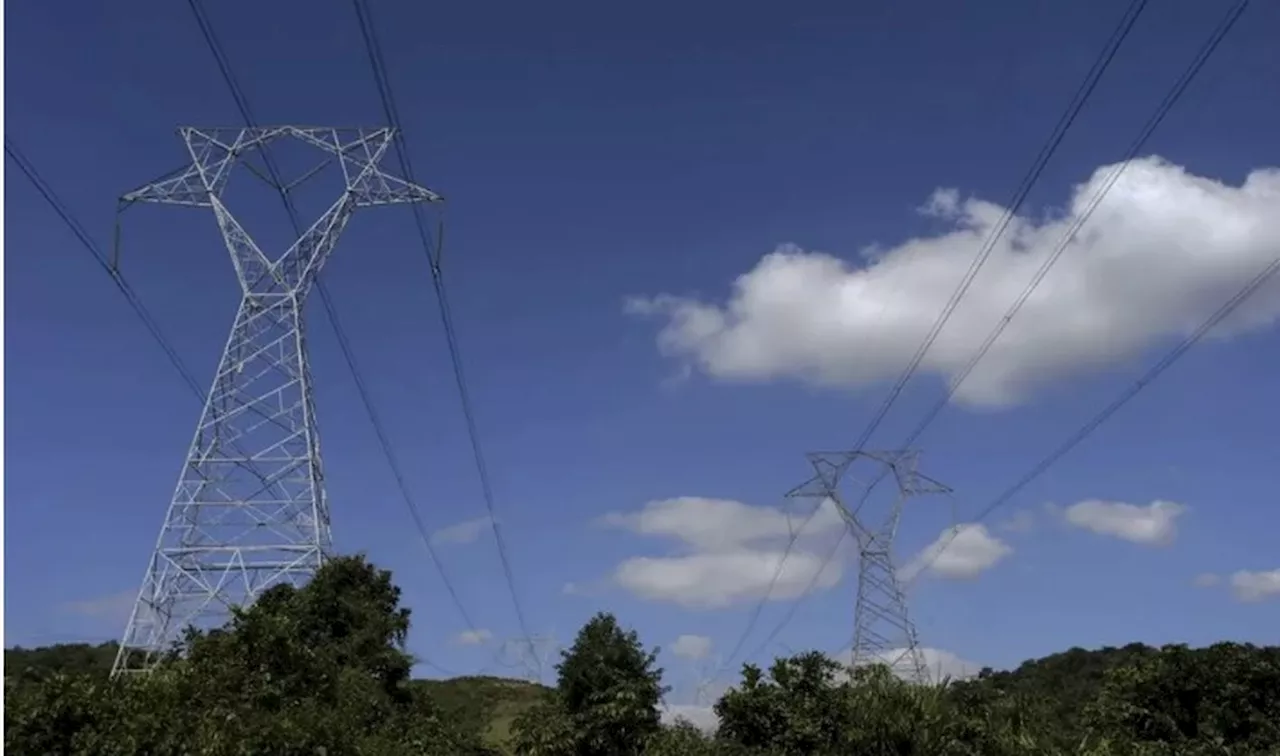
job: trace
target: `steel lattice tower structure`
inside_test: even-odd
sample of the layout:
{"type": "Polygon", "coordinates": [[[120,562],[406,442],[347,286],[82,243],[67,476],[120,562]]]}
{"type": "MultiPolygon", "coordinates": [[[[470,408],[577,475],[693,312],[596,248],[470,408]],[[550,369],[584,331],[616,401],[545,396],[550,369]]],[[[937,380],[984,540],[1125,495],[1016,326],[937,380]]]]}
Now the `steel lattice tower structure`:
{"type": "Polygon", "coordinates": [[[856,542],[858,553],[858,581],[851,652],[851,668],[872,663],[886,663],[896,673],[914,682],[922,682],[927,678],[915,628],[909,617],[904,586],[895,567],[892,549],[906,501],[916,495],[950,492],[950,488],[917,472],[918,450],[880,451],[856,450],[844,452],[819,452],[806,455],[815,472],[814,476],[787,494],[788,498],[817,498],[820,504],[828,499],[834,504],[856,542]],[[886,516],[873,523],[860,513],[874,486],[890,473],[898,487],[886,516]],[[842,485],[854,478],[848,471],[859,461],[871,462],[881,471],[869,485],[854,481],[863,493],[852,509],[846,505],[842,485]]]}
{"type": "Polygon", "coordinates": [[[113,674],[150,669],[191,624],[202,628],[227,617],[230,606],[250,604],[265,589],[285,581],[296,585],[314,573],[330,553],[331,535],[303,318],[305,300],[355,209],[368,206],[442,201],[437,193],[384,173],[378,166],[395,137],[390,128],[358,129],[280,126],[259,128],[179,128],[191,162],[186,168],[123,196],[125,205],[139,202],[211,208],[242,289],[242,299],[113,666],[113,674]],[[320,164],[288,187],[292,188],[334,164],[341,172],[345,186],[341,196],[287,249],[273,260],[261,251],[224,203],[223,195],[232,172],[239,165],[265,179],[249,158],[277,140],[297,140],[319,151],[320,164]]]}

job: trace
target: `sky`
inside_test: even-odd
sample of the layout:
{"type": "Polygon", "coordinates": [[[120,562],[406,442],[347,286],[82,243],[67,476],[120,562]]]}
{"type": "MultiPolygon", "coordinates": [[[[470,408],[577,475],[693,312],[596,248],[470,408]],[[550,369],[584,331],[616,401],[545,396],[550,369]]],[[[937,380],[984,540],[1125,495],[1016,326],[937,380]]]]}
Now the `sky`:
{"type": "MultiPolygon", "coordinates": [[[[447,197],[445,268],[475,412],[529,632],[564,645],[591,614],[608,609],[661,651],[675,706],[731,681],[737,664],[809,648],[841,653],[851,638],[857,559],[846,543],[821,567],[842,526],[834,510],[817,511],[778,573],[781,552],[807,511],[783,494],[812,475],[805,452],[851,447],[915,352],[1123,13],[1123,5],[1095,0],[959,4],[930,0],[842,3],[426,4],[374,0],[373,9],[419,181],[447,197]],[[775,573],[780,578],[738,656],[728,658],[775,573]]],[[[1280,251],[1280,100],[1262,95],[1280,86],[1280,5],[1255,2],[988,353],[917,442],[920,470],[952,491],[909,500],[893,552],[910,581],[909,606],[931,664],[952,672],[1007,666],[1074,646],[1231,640],[1280,643],[1280,561],[1276,560],[1280,285],[1272,283],[1072,451],[980,522],[976,515],[1136,379],[1280,251]]],[[[6,181],[6,645],[119,637],[200,408],[102,271],[19,174],[6,181]]],[[[336,546],[391,568],[413,613],[412,650],[456,672],[518,673],[503,645],[521,634],[488,522],[422,251],[405,208],[368,208],[356,214],[324,275],[423,517],[475,627],[455,610],[398,493],[324,314],[312,303],[310,345],[336,546]]],[[[183,162],[176,126],[237,124],[239,116],[186,4],[143,0],[122,4],[18,4],[8,10],[7,132],[103,248],[110,248],[116,197],[183,162]]],[[[960,305],[866,446],[895,449],[938,401],[1108,176],[1230,3],[1152,2],[960,305]]],[[[352,7],[345,2],[209,3],[209,16],[260,122],[379,124],[381,111],[352,7]]],[[[121,238],[121,269],[202,382],[211,377],[237,302],[236,282],[212,220],[195,210],[148,206],[129,213],[121,238]]],[[[265,248],[288,245],[286,220],[228,196],[265,248]]],[[[877,498],[865,516],[884,517],[889,503],[877,498]]]]}

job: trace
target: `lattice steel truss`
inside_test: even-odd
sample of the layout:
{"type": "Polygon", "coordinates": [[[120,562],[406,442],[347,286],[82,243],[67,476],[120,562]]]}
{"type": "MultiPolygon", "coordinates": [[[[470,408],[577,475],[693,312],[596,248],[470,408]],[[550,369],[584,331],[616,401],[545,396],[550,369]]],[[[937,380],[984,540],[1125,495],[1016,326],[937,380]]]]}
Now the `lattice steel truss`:
{"type": "Polygon", "coordinates": [[[392,143],[394,133],[390,128],[350,129],[281,126],[239,129],[180,128],[192,164],[176,173],[123,196],[122,201],[206,207],[212,209],[244,294],[113,666],[113,674],[150,669],[191,624],[203,628],[227,617],[230,606],[249,604],[264,590],[280,582],[300,583],[323,563],[331,545],[329,504],[326,500],[303,318],[305,299],[355,209],[366,206],[441,201],[436,193],[385,173],[377,166],[392,143]],[[224,203],[223,194],[235,166],[240,165],[263,178],[246,157],[281,139],[295,139],[324,153],[319,164],[288,187],[292,188],[336,163],[346,184],[342,195],[286,250],[272,261],[259,249],[224,203]]]}
{"type": "Polygon", "coordinates": [[[854,630],[851,648],[851,668],[873,663],[887,664],[897,674],[911,681],[923,682],[928,678],[915,629],[909,617],[904,587],[895,567],[892,550],[905,503],[912,496],[935,493],[950,493],[949,488],[917,471],[918,450],[881,451],[818,452],[805,455],[815,471],[814,476],[787,494],[788,498],[817,498],[821,502],[829,500],[834,504],[856,542],[859,560],[858,582],[854,616],[854,630]],[[886,516],[880,522],[869,522],[859,515],[876,483],[891,472],[898,489],[886,516]],[[848,471],[860,459],[873,463],[881,472],[869,485],[854,481],[863,493],[852,509],[846,505],[842,489],[852,477],[848,471]]]}

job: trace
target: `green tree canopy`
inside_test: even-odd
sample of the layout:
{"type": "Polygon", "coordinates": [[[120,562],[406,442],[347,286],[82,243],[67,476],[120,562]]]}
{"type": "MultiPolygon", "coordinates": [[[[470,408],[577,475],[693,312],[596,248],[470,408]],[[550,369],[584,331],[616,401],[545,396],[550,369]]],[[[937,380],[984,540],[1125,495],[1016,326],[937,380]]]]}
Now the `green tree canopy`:
{"type": "Polygon", "coordinates": [[[409,610],[399,607],[399,592],[388,574],[359,557],[332,559],[301,590],[283,584],[267,591],[249,608],[236,610],[226,626],[210,631],[189,630],[178,656],[146,676],[113,681],[54,675],[43,681],[16,681],[6,695],[6,748],[17,754],[253,754],[288,756],[379,756],[395,754],[466,754],[480,751],[475,739],[443,722],[429,696],[416,696],[407,684],[413,659],[402,648],[409,625],[409,610]]]}
{"type": "Polygon", "coordinates": [[[656,652],[645,651],[635,631],[623,631],[613,614],[599,613],[580,629],[573,645],[562,653],[562,659],[558,666],[557,696],[551,703],[526,713],[515,725],[518,752],[529,755],[571,753],[577,756],[628,756],[641,753],[651,737],[661,730],[660,707],[665,690],[662,684],[662,670],[656,667],[656,652]]]}
{"type": "Polygon", "coordinates": [[[188,632],[178,654],[147,676],[110,681],[105,674],[114,646],[73,645],[6,651],[5,748],[13,754],[111,756],[254,756],[261,754],[292,756],[465,756],[485,753],[480,734],[512,733],[505,743],[521,756],[1274,756],[1280,753],[1280,648],[1224,643],[1205,648],[1129,646],[1091,651],[1076,648],[1005,671],[984,670],[976,679],[939,685],[909,685],[881,665],[850,670],[815,651],[777,660],[766,670],[746,664],[740,682],[714,705],[721,724],[713,736],[685,723],[663,727],[659,718],[664,689],[655,654],[607,613],[588,621],[559,662],[556,689],[492,677],[412,682],[405,640],[411,619],[389,574],[358,557],[331,560],[305,588],[276,587],[215,631],[188,632]]]}

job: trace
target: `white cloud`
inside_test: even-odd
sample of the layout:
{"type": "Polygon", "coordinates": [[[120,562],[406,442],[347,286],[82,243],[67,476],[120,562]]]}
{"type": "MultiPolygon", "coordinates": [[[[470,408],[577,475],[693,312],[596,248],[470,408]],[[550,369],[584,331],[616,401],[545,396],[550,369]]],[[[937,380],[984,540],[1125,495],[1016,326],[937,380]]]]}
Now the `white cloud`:
{"type": "Polygon", "coordinates": [[[1251,603],[1273,598],[1280,598],[1280,569],[1268,571],[1238,571],[1231,575],[1230,584],[1234,595],[1239,601],[1251,603]]]}
{"type": "Polygon", "coordinates": [[[1167,545],[1173,542],[1177,533],[1176,519],[1187,510],[1185,506],[1171,501],[1157,500],[1145,506],[1126,503],[1097,500],[1085,500],[1067,507],[1063,515],[1069,524],[1102,535],[1110,536],[1145,545],[1167,545]]]}
{"type": "MultiPolygon", "coordinates": [[[[1159,341],[1188,333],[1268,262],[1280,241],[1280,169],[1259,169],[1237,187],[1195,175],[1158,157],[1135,159],[978,367],[956,391],[956,400],[975,405],[1002,405],[1020,401],[1040,385],[1132,358],[1159,341]]],[[[939,190],[923,210],[952,223],[947,231],[865,254],[861,268],[827,254],[782,246],[736,280],[729,300],[722,304],[666,294],[628,301],[627,312],[663,318],[659,350],[715,378],[731,380],[799,379],[816,385],[858,387],[893,378],[907,365],[1005,208],[977,199],[962,199],[955,190],[939,190]]],[[[921,370],[954,380],[1116,166],[1103,166],[1075,190],[1066,209],[1051,220],[1015,217],[922,363],[921,370]]],[[[1270,325],[1280,314],[1280,283],[1277,279],[1217,329],[1219,336],[1270,325]]]]}
{"type": "Polygon", "coordinates": [[[967,523],[945,529],[934,542],[924,548],[905,566],[900,570],[900,579],[909,582],[914,580],[923,572],[940,577],[954,579],[968,579],[973,578],[995,565],[1013,552],[1012,548],[989,532],[985,526],[979,523],[967,523]]]}
{"type": "Polygon", "coordinates": [[[712,641],[709,637],[689,634],[678,636],[671,648],[672,653],[680,657],[693,660],[698,660],[706,657],[710,652],[712,645],[712,641]]]}
{"type": "Polygon", "coordinates": [[[455,637],[455,641],[461,645],[482,645],[490,641],[493,636],[490,630],[484,629],[475,629],[461,632],[455,637]]]}
{"type": "Polygon", "coordinates": [[[842,559],[833,559],[823,565],[825,554],[814,553],[815,538],[834,537],[846,527],[833,503],[822,501],[809,518],[792,514],[782,508],[755,506],[732,500],[697,497],[682,497],[650,502],[637,512],[607,514],[599,522],[646,536],[664,537],[678,542],[684,552],[665,556],[639,556],[623,560],[613,572],[613,583],[645,599],[671,602],[688,608],[717,609],[767,596],[773,601],[799,598],[811,584],[816,591],[838,584],[843,574],[842,559]],[[786,546],[794,534],[796,540],[788,554],[786,546]]]}
{"type": "MultiPolygon", "coordinates": [[[[803,518],[790,517],[780,508],[754,506],[732,500],[697,497],[679,497],[670,499],[648,502],[640,512],[607,514],[600,520],[604,525],[627,529],[642,535],[661,536],[677,539],[700,551],[725,551],[768,539],[787,538],[805,522],[803,518]]],[[[800,535],[813,535],[843,528],[843,521],[834,505],[828,501],[823,501],[800,535]]]]}
{"type": "Polygon", "coordinates": [[[634,557],[623,561],[613,573],[616,584],[643,598],[670,602],[692,609],[716,609],[765,596],[776,575],[777,579],[769,596],[771,600],[788,600],[800,597],[813,581],[814,590],[830,588],[839,582],[844,572],[841,559],[833,559],[823,567],[823,556],[794,548],[783,562],[784,550],[742,548],[734,551],[712,552],[670,557],[634,557]]]}
{"type": "Polygon", "coordinates": [[[467,544],[476,541],[482,532],[492,527],[493,521],[488,515],[477,518],[460,522],[435,531],[431,536],[431,542],[435,545],[448,543],[461,544],[467,544]]]}

